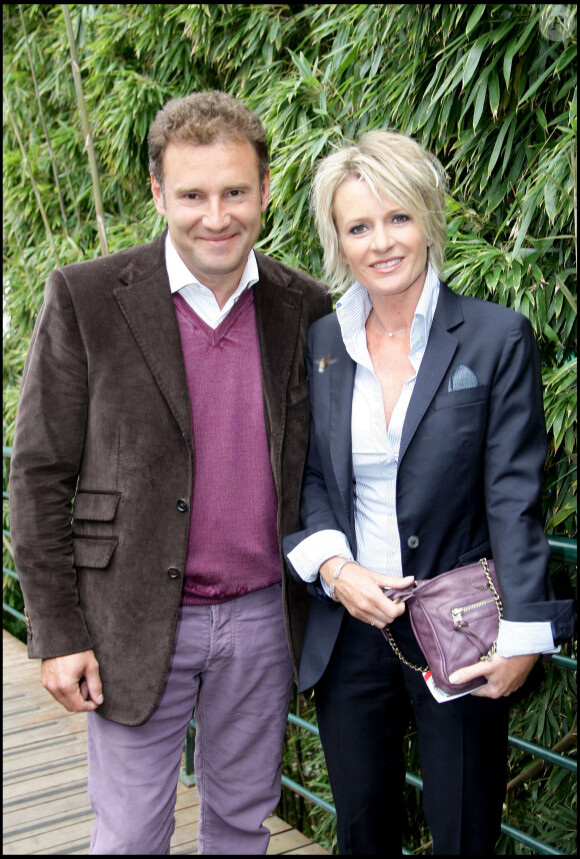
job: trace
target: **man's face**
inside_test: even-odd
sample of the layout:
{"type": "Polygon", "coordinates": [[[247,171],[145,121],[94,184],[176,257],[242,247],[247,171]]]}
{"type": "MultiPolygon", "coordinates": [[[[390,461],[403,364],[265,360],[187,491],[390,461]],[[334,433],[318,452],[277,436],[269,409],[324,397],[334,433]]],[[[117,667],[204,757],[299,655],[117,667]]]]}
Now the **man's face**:
{"type": "Polygon", "coordinates": [[[250,251],[259,235],[262,212],[267,208],[270,181],[269,174],[260,183],[258,157],[248,140],[219,142],[208,145],[195,145],[179,142],[169,142],[163,157],[163,190],[155,178],[151,176],[153,198],[158,213],[166,217],[170,237],[180,257],[195,277],[205,286],[212,290],[221,306],[238,286],[250,251]]]}

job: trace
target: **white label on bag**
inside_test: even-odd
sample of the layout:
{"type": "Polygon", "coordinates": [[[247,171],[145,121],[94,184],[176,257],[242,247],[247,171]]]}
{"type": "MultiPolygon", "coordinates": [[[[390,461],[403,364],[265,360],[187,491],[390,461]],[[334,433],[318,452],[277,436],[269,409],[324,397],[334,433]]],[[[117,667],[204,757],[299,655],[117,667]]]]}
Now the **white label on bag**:
{"type": "Polygon", "coordinates": [[[444,703],[464,696],[470,694],[470,691],[462,692],[452,695],[442,690],[435,684],[430,671],[425,671],[422,676],[426,683],[429,690],[438,703],[444,703]]]}

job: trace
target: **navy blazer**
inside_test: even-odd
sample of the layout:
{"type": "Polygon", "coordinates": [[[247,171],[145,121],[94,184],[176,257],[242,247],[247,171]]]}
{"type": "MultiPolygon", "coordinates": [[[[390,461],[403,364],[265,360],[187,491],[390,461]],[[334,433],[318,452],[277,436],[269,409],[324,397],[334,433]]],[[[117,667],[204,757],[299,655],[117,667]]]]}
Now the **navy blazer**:
{"type": "MultiPolygon", "coordinates": [[[[494,558],[502,594],[506,621],[550,621],[555,644],[573,635],[573,602],[555,600],[547,572],[550,551],[543,527],[541,501],[544,462],[547,448],[539,355],[530,323],[521,314],[489,302],[458,295],[442,284],[429,338],[405,419],[399,455],[396,495],[403,573],[423,580],[485,556],[494,558]],[[450,391],[450,380],[461,364],[470,369],[470,387],[450,391]]],[[[356,365],[345,349],[335,312],[315,322],[310,329],[307,364],[310,381],[311,431],[301,502],[301,530],[284,538],[285,556],[304,538],[323,529],[338,529],[346,535],[355,559],[357,551],[354,523],[354,480],[351,445],[352,398],[356,365]]],[[[311,688],[320,678],[330,658],[345,609],[325,596],[319,583],[305,585],[312,596],[303,647],[298,684],[299,692],[311,688]]],[[[288,561],[291,574],[299,577],[288,561]]]]}

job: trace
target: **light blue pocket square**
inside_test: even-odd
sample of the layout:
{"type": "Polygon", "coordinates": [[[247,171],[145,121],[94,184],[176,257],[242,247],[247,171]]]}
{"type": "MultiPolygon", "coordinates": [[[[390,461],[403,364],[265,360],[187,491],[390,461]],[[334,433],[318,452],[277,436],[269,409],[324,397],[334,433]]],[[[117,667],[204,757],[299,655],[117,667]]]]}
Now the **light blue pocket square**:
{"type": "Polygon", "coordinates": [[[479,383],[477,376],[468,366],[462,363],[454,371],[449,381],[448,391],[450,392],[470,388],[477,387],[479,383]]]}

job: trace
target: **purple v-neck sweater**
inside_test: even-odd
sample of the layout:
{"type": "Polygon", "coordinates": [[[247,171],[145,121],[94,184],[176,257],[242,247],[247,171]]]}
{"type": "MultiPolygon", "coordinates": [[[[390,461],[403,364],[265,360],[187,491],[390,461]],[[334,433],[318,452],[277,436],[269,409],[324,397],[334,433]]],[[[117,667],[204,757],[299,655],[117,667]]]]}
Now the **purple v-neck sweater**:
{"type": "Polygon", "coordinates": [[[215,331],[207,325],[177,293],[174,297],[188,382],[192,415],[194,446],[194,468],[190,531],[182,604],[191,605],[221,603],[280,581],[281,569],[277,533],[277,497],[271,470],[264,418],[259,347],[252,289],[247,289],[215,331]]]}

